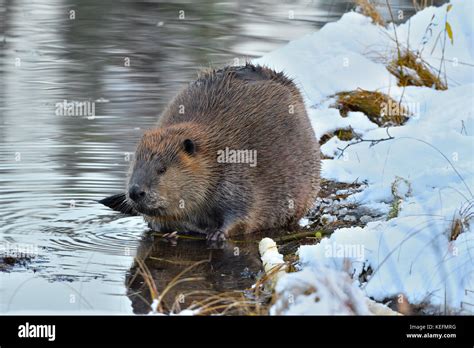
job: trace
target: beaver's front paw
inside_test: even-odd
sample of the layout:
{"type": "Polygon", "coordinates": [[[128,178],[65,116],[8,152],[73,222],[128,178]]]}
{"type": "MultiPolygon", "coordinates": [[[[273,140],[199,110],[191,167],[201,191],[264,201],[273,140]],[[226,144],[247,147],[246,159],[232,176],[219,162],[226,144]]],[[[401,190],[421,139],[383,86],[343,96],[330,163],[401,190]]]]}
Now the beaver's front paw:
{"type": "Polygon", "coordinates": [[[226,235],[224,231],[220,230],[216,230],[214,231],[208,232],[206,238],[208,246],[209,247],[213,249],[220,249],[223,247],[226,240],[226,235]]]}

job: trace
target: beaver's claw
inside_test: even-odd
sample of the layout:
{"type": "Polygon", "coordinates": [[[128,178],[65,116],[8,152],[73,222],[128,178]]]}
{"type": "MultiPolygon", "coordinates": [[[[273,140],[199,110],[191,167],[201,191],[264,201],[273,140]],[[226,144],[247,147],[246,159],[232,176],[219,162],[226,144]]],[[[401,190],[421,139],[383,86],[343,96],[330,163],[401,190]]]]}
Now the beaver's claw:
{"type": "Polygon", "coordinates": [[[206,237],[207,241],[220,241],[222,242],[226,240],[225,232],[221,230],[214,230],[216,231],[208,232],[206,237]]]}
{"type": "Polygon", "coordinates": [[[224,231],[220,230],[216,230],[214,231],[208,232],[206,238],[208,246],[212,248],[216,248],[219,249],[223,247],[224,243],[226,240],[226,236],[224,231]]]}

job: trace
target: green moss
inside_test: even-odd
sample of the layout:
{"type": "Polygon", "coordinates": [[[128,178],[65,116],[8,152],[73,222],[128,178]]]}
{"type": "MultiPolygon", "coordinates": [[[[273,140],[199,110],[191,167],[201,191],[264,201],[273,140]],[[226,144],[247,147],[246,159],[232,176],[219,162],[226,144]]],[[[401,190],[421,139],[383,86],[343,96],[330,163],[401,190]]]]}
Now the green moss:
{"type": "Polygon", "coordinates": [[[392,202],[389,213],[388,212],[387,220],[394,219],[392,218],[398,217],[398,215],[400,211],[400,207],[402,200],[399,198],[394,198],[394,199],[392,202]]]}
{"type": "Polygon", "coordinates": [[[346,117],[349,112],[362,112],[374,123],[380,126],[396,126],[404,124],[408,120],[409,114],[408,110],[399,103],[391,98],[387,95],[380,92],[369,91],[361,89],[356,89],[358,90],[340,92],[335,95],[336,99],[334,106],[340,110],[341,116],[346,117]]]}

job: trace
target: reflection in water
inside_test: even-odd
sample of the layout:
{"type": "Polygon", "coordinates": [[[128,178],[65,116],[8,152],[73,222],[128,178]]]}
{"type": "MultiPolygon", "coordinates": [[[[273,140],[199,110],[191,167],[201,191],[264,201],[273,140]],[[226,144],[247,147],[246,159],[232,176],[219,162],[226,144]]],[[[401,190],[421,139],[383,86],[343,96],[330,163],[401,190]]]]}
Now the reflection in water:
{"type": "MultiPolygon", "coordinates": [[[[145,128],[151,127],[167,101],[203,67],[227,64],[261,55],[338,18],[352,6],[350,0],[252,1],[203,1],[198,3],[181,1],[81,0],[0,0],[0,241],[7,249],[21,243],[35,246],[39,254],[34,257],[30,268],[14,270],[8,274],[0,272],[0,312],[49,310],[115,312],[126,313],[132,311],[124,290],[125,275],[138,244],[148,246],[146,239],[140,241],[146,226],[139,217],[123,217],[97,204],[96,200],[123,190],[129,163],[136,143],[145,128]],[[94,117],[56,115],[56,104],[65,102],[95,102],[94,117]]],[[[174,248],[154,244],[153,255],[163,258],[194,260],[208,258],[208,252],[197,242],[185,242],[174,248]]],[[[227,261],[224,253],[213,256],[210,266],[239,280],[245,262],[253,270],[253,261],[243,256],[227,261]]],[[[249,285],[248,279],[229,285],[215,273],[203,271],[202,287],[216,290],[249,285]]],[[[160,286],[179,271],[179,266],[149,260],[160,286]]],[[[145,312],[143,306],[128,292],[136,312],[145,312]]],[[[411,8],[411,0],[396,2],[405,8],[411,8]]]]}
{"type": "Polygon", "coordinates": [[[140,243],[134,263],[127,276],[128,296],[132,302],[133,312],[142,314],[150,312],[150,305],[152,301],[150,288],[144,276],[149,270],[149,276],[156,285],[159,296],[163,296],[160,303],[163,311],[168,312],[187,308],[195,301],[202,300],[211,295],[236,290],[245,290],[255,283],[257,275],[261,269],[261,264],[258,254],[256,239],[238,243],[228,242],[223,250],[210,250],[206,248],[206,241],[201,238],[187,236],[181,239],[175,244],[158,236],[146,235],[140,243]]]}

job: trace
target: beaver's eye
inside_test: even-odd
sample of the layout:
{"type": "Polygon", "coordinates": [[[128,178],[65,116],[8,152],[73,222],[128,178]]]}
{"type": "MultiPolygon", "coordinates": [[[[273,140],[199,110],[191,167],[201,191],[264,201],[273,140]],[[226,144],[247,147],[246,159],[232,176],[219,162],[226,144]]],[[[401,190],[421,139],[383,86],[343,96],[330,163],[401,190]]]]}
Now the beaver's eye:
{"type": "Polygon", "coordinates": [[[185,139],[183,143],[183,147],[184,151],[190,155],[192,155],[195,153],[196,149],[195,143],[191,140],[189,139],[185,139]]]}
{"type": "Polygon", "coordinates": [[[158,174],[162,174],[166,172],[166,168],[165,167],[161,167],[157,170],[158,174]]]}

